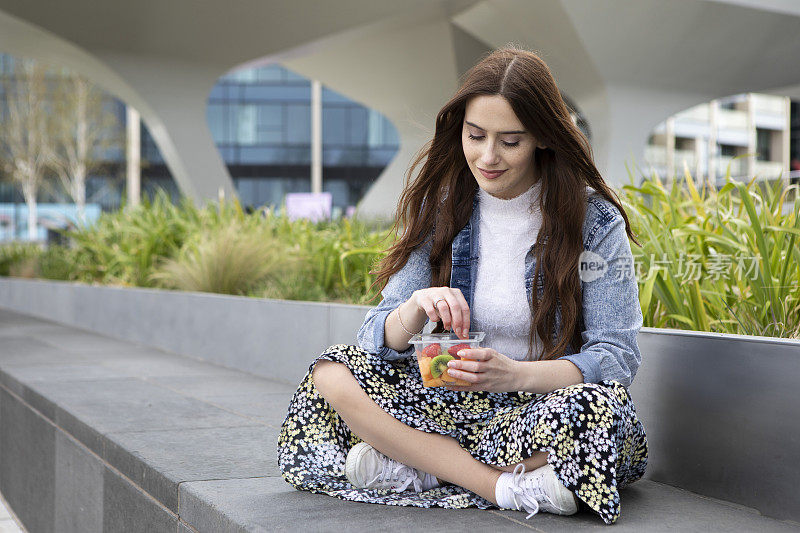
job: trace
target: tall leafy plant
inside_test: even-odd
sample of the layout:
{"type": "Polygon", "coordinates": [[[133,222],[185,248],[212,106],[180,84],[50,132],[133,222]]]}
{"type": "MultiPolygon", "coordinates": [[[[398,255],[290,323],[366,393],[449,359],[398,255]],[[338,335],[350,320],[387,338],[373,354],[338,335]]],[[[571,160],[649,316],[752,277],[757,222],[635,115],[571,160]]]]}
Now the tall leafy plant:
{"type": "Polygon", "coordinates": [[[785,186],[779,181],[772,186],[757,183],[754,178],[747,183],[732,180],[729,171],[720,190],[710,183],[698,184],[686,168],[681,180],[666,186],[656,175],[637,186],[623,186],[623,201],[636,233],[642,238],[643,249],[635,249],[641,304],[646,325],[756,335],[795,337],[800,336],[800,255],[797,244],[800,233],[800,204],[797,193],[797,185],[785,186]]]}
{"type": "Polygon", "coordinates": [[[113,213],[104,213],[92,226],[83,226],[67,233],[73,243],[74,255],[75,280],[84,282],[149,287],[154,285],[149,277],[156,259],[160,257],[171,257],[179,250],[187,238],[197,226],[201,216],[198,210],[189,199],[184,199],[180,205],[173,205],[165,192],[159,191],[152,201],[146,196],[138,206],[125,206],[113,213]]]}

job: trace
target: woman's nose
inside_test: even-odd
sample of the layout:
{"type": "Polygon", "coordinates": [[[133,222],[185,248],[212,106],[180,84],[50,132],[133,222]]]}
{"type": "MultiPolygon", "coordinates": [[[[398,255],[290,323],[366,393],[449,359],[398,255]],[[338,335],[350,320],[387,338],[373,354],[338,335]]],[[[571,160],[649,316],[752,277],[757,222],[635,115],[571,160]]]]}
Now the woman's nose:
{"type": "Polygon", "coordinates": [[[488,148],[483,151],[481,159],[481,163],[487,166],[495,165],[498,161],[497,153],[492,148],[488,148]]]}

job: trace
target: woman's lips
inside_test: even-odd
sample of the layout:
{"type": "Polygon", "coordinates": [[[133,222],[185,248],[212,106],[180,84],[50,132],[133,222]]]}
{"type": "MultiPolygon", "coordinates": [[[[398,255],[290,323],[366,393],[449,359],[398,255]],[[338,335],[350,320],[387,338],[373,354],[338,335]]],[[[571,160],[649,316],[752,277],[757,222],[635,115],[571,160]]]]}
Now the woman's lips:
{"type": "Polygon", "coordinates": [[[498,177],[503,173],[506,172],[504,171],[506,170],[489,172],[479,168],[479,170],[483,175],[485,177],[488,179],[494,179],[498,177]]]}

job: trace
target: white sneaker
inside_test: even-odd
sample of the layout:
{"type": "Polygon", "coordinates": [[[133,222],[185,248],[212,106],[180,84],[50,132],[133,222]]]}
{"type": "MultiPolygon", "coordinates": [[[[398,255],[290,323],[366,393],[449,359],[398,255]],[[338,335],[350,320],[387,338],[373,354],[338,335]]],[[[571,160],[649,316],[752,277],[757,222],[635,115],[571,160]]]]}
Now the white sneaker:
{"type": "Polygon", "coordinates": [[[530,517],[541,511],[562,515],[571,515],[577,512],[577,498],[557,479],[553,467],[548,464],[526,474],[524,464],[518,464],[512,473],[503,473],[497,483],[496,488],[496,496],[499,507],[526,511],[530,513],[526,518],[530,517]]]}
{"type": "Polygon", "coordinates": [[[438,480],[433,476],[389,458],[381,453],[365,442],[360,442],[350,450],[346,459],[345,470],[346,477],[355,487],[373,489],[392,489],[398,492],[402,492],[412,485],[415,491],[418,492],[439,486],[438,480]]]}

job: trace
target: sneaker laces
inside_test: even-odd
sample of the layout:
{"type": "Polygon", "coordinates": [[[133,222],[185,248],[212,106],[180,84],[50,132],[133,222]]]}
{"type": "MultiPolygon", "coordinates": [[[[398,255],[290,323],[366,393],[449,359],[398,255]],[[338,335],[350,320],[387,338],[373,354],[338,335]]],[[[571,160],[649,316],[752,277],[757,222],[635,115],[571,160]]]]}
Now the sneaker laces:
{"type": "Polygon", "coordinates": [[[512,492],[512,497],[518,510],[524,509],[530,513],[526,518],[527,520],[538,513],[540,508],[540,502],[548,501],[551,505],[555,505],[551,498],[546,494],[538,481],[539,477],[525,476],[525,467],[521,462],[515,468],[512,474],[513,478],[509,488],[512,492]]]}
{"type": "Polygon", "coordinates": [[[382,483],[403,480],[401,484],[393,490],[397,492],[404,492],[412,483],[416,492],[422,492],[422,482],[416,469],[387,457],[383,464],[382,471],[369,483],[382,483]]]}

